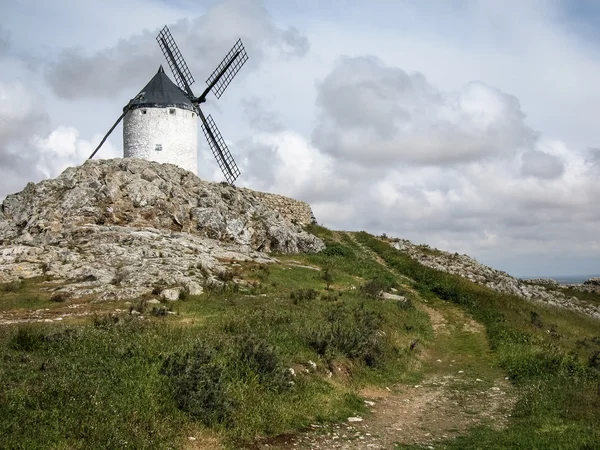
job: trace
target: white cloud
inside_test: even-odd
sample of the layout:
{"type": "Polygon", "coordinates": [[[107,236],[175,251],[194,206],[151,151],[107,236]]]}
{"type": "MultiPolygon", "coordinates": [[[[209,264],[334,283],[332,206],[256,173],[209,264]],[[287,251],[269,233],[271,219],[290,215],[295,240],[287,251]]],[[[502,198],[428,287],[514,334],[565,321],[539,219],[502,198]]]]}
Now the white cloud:
{"type": "MultiPolygon", "coordinates": [[[[0,198],[23,188],[28,181],[36,182],[49,177],[56,177],[67,167],[80,164],[90,155],[102,136],[97,134],[91,141],[80,139],[76,128],[59,126],[52,131],[49,122],[49,118],[40,94],[19,82],[13,83],[0,83],[0,198]]],[[[122,154],[109,144],[104,144],[108,146],[103,151],[105,157],[116,157],[122,154]]]]}
{"type": "MultiPolygon", "coordinates": [[[[268,55],[288,57],[303,57],[310,48],[306,37],[293,27],[283,28],[276,25],[267,11],[258,2],[251,0],[225,0],[215,4],[204,14],[190,20],[184,19],[168,26],[192,73],[201,82],[212,73],[236,41],[241,38],[252,57],[247,65],[254,68],[268,55]]],[[[49,65],[46,72],[46,80],[58,96],[67,99],[110,97],[114,97],[123,91],[131,92],[131,97],[149,80],[160,64],[168,65],[155,39],[159,29],[146,30],[127,39],[121,39],[116,45],[91,54],[80,48],[75,47],[64,50],[57,61],[49,65]]]]}
{"type": "Polygon", "coordinates": [[[407,74],[403,69],[386,66],[374,56],[367,57],[343,58],[319,86],[317,101],[321,111],[319,124],[313,135],[314,142],[327,153],[368,165],[385,165],[395,163],[444,164],[471,161],[515,151],[534,145],[536,133],[523,123],[525,117],[516,98],[480,82],[470,82],[458,92],[444,93],[430,84],[422,74],[407,74]]]}

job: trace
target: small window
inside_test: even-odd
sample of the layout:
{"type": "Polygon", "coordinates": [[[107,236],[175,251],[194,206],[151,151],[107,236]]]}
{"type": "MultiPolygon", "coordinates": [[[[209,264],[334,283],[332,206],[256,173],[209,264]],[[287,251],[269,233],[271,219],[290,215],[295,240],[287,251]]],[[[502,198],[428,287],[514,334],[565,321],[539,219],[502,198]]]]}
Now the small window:
{"type": "Polygon", "coordinates": [[[162,144],[156,144],[155,147],[155,151],[159,152],[162,151],[162,144]]]}
{"type": "Polygon", "coordinates": [[[170,108],[172,109],[169,109],[169,113],[172,115],[175,115],[176,111],[174,108],[170,108]]]}
{"type": "Polygon", "coordinates": [[[192,113],[192,117],[194,118],[195,117],[195,113],[193,111],[192,113]]]}
{"type": "Polygon", "coordinates": [[[141,114],[146,114],[147,113],[146,109],[142,109],[141,112],[141,114]]]}

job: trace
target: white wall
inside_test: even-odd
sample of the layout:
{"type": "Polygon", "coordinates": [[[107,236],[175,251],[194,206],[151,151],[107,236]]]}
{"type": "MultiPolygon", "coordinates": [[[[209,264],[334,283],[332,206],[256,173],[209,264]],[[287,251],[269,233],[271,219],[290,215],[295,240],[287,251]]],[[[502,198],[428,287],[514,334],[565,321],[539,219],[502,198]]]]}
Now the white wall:
{"type": "Polygon", "coordinates": [[[197,174],[198,148],[197,136],[198,130],[198,118],[196,113],[185,109],[168,107],[164,108],[152,107],[154,108],[139,108],[129,111],[124,118],[123,125],[123,134],[124,156],[144,159],[164,163],[171,163],[197,174]],[[162,150],[156,151],[157,144],[162,145],[162,150]]]}

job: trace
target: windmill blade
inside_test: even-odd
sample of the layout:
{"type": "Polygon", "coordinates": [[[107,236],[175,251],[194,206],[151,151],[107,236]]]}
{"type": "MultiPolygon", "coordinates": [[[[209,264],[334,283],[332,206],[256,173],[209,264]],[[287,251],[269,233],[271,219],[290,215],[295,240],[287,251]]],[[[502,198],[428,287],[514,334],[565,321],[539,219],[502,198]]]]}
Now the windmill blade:
{"type": "Polygon", "coordinates": [[[248,59],[248,56],[240,38],[236,43],[211,75],[206,81],[209,86],[208,90],[212,89],[213,92],[217,98],[220,98],[223,93],[237,73],[248,59]]]}
{"type": "Polygon", "coordinates": [[[96,149],[94,151],[90,156],[88,159],[92,159],[99,150],[104,143],[112,132],[117,126],[131,108],[132,106],[132,102],[131,102],[124,108],[123,112],[107,133],[100,142],[96,149]]]}
{"type": "Polygon", "coordinates": [[[202,121],[202,128],[205,136],[208,142],[212,152],[218,164],[228,183],[231,184],[235,181],[240,174],[240,172],[225,142],[210,114],[206,119],[200,109],[198,107],[199,115],[202,121]]]}
{"type": "Polygon", "coordinates": [[[159,33],[156,38],[157,41],[168,63],[179,87],[190,96],[193,96],[190,86],[194,83],[194,79],[178,47],[167,26],[165,26],[159,33]]]}

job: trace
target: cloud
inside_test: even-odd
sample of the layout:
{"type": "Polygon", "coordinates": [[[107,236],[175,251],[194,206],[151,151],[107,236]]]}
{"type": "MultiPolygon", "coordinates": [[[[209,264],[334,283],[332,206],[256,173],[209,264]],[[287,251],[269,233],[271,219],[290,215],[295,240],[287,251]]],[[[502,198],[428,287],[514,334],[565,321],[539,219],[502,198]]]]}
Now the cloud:
{"type": "MultiPolygon", "coordinates": [[[[294,28],[282,28],[277,26],[267,11],[258,2],[251,0],[225,0],[214,5],[205,14],[190,20],[181,20],[169,27],[193,75],[202,81],[210,75],[238,38],[242,38],[250,56],[248,66],[255,67],[267,56],[300,57],[305,55],[309,47],[307,38],[294,28]]],[[[114,97],[123,92],[127,92],[133,97],[153,75],[159,64],[167,65],[155,39],[159,30],[152,30],[121,40],[116,45],[90,55],[81,48],[69,48],[64,50],[58,60],[48,66],[45,76],[46,80],[56,94],[65,99],[109,97],[114,97]]]]}
{"type": "Polygon", "coordinates": [[[553,179],[561,176],[565,170],[562,162],[558,157],[541,151],[533,151],[531,152],[527,152],[522,155],[522,166],[521,171],[523,175],[549,179],[553,179]]]}
{"type": "MultiPolygon", "coordinates": [[[[89,156],[102,137],[99,133],[90,141],[80,138],[76,128],[60,126],[51,131],[49,118],[40,95],[19,82],[11,83],[0,83],[0,180],[0,199],[23,188],[30,181],[37,182],[45,178],[58,176],[66,167],[80,164],[89,156]]],[[[104,151],[106,157],[120,156],[108,142],[104,151]]]]}
{"type": "Polygon", "coordinates": [[[0,25],[0,56],[2,56],[7,53],[11,43],[11,37],[9,32],[3,28],[1,24],[0,25]]]}
{"type": "Polygon", "coordinates": [[[376,56],[361,57],[344,57],[318,86],[317,104],[320,109],[319,123],[313,134],[313,142],[327,153],[369,165],[385,165],[394,163],[445,164],[473,161],[531,147],[536,140],[536,133],[524,123],[525,117],[516,98],[481,82],[470,82],[459,91],[446,93],[429,84],[421,73],[409,74],[399,68],[386,66],[376,56]]]}
{"type": "Polygon", "coordinates": [[[244,113],[251,127],[259,131],[274,132],[281,131],[283,127],[276,114],[265,106],[264,101],[257,97],[252,97],[241,100],[244,113]]]}
{"type": "Polygon", "coordinates": [[[435,87],[421,74],[410,74],[400,68],[388,67],[375,57],[344,57],[317,86],[318,120],[310,140],[288,130],[262,126],[263,104],[257,107],[253,118],[262,131],[251,138],[251,144],[239,144],[244,163],[244,180],[247,185],[309,201],[319,222],[335,229],[362,229],[411,239],[437,247],[481,257],[488,261],[496,260],[500,249],[513,255],[534,255],[546,259],[558,254],[588,256],[595,254],[596,245],[574,248],[573,237],[593,243],[600,212],[596,199],[600,197],[600,187],[597,183],[600,153],[592,149],[582,152],[530,127],[516,97],[479,81],[468,82],[462,89],[446,92],[435,87]]]}

